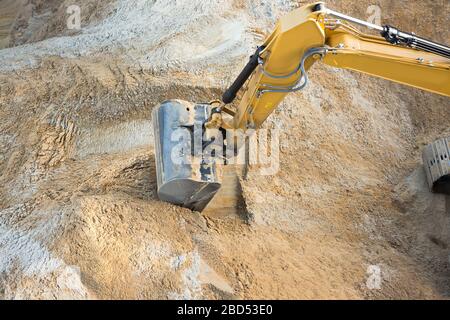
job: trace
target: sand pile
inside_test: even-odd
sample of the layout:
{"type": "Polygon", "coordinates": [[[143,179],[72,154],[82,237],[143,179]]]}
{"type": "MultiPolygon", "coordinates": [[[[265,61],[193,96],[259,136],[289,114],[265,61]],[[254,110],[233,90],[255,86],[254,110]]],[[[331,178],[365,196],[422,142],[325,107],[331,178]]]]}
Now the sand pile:
{"type": "MultiPolygon", "coordinates": [[[[245,63],[247,55],[260,43],[280,15],[304,3],[289,1],[124,1],[82,1],[82,30],[65,30],[67,1],[16,1],[0,0],[0,8],[14,8],[0,11],[0,23],[8,19],[7,27],[0,29],[0,39],[7,48],[0,50],[0,259],[0,298],[307,298],[441,298],[449,296],[450,199],[428,193],[420,156],[423,145],[439,137],[449,135],[450,101],[445,98],[351,72],[316,66],[311,72],[311,84],[301,93],[289,96],[265,125],[282,129],[281,170],[274,176],[262,176],[251,166],[239,180],[230,172],[231,181],[240,189],[228,203],[218,201],[204,215],[157,201],[151,115],[154,104],[171,97],[203,102],[217,97],[245,63]],[[373,290],[366,285],[374,266],[381,270],[381,287],[373,290]]],[[[447,28],[450,9],[447,1],[384,1],[379,1],[383,21],[442,42],[450,42],[447,28]]],[[[330,7],[364,19],[370,1],[328,1],[330,7]]]]}

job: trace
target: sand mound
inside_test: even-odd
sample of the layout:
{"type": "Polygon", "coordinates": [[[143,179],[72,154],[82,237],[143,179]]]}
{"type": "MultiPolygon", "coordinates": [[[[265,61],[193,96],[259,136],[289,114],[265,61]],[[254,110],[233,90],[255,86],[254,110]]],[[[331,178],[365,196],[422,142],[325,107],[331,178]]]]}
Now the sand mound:
{"type": "MultiPolygon", "coordinates": [[[[0,298],[160,298],[441,298],[449,296],[450,199],[428,192],[420,157],[422,146],[441,136],[449,135],[450,99],[351,72],[317,66],[311,72],[311,83],[303,92],[289,96],[265,126],[282,128],[281,167],[275,176],[260,176],[258,168],[249,167],[242,175],[229,170],[228,201],[217,200],[203,215],[157,201],[153,143],[150,115],[154,104],[171,97],[203,102],[217,97],[242,67],[247,57],[280,15],[299,5],[292,1],[132,1],[83,1],[81,31],[68,31],[65,27],[67,1],[0,1],[0,40],[5,49],[0,50],[0,247],[0,298]],[[382,272],[381,288],[372,290],[366,285],[374,265],[382,272]]],[[[379,1],[384,22],[448,43],[449,31],[438,26],[448,25],[449,6],[447,1],[384,1],[379,1]]],[[[329,6],[355,16],[365,17],[369,1],[328,1],[329,6]]]]}

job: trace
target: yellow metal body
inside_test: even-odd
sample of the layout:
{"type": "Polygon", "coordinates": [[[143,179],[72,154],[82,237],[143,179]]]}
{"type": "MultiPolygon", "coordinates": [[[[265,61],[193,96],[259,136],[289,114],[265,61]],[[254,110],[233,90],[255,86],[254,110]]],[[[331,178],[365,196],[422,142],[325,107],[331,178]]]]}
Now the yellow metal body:
{"type": "Polygon", "coordinates": [[[311,48],[324,47],[328,49],[324,56],[315,55],[307,59],[305,65],[305,70],[309,69],[315,62],[321,59],[325,64],[335,67],[353,70],[450,97],[450,60],[435,54],[390,44],[384,38],[363,34],[350,26],[329,18],[324,11],[313,11],[315,3],[295,10],[280,19],[274,31],[266,40],[264,44],[265,48],[261,53],[263,64],[259,65],[247,83],[245,92],[233,119],[232,127],[244,129],[249,128],[259,128],[288,93],[268,92],[261,94],[262,90],[268,86],[288,86],[294,84],[301,75],[300,71],[287,78],[275,78],[267,76],[264,72],[274,75],[285,75],[295,70],[307,50],[311,48]]]}

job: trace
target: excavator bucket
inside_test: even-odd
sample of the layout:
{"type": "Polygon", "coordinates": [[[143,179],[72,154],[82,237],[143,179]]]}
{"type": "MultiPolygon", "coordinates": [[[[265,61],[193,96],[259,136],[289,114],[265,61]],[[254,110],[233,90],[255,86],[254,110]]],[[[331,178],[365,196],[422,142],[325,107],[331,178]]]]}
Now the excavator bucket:
{"type": "Polygon", "coordinates": [[[206,145],[214,141],[216,137],[211,137],[206,141],[204,133],[204,124],[208,120],[212,107],[208,104],[196,104],[180,100],[168,100],[155,107],[152,114],[155,140],[155,157],[157,176],[157,192],[160,200],[182,206],[197,211],[202,211],[214,196],[221,186],[221,172],[222,168],[216,157],[206,156],[204,150],[206,145]]]}

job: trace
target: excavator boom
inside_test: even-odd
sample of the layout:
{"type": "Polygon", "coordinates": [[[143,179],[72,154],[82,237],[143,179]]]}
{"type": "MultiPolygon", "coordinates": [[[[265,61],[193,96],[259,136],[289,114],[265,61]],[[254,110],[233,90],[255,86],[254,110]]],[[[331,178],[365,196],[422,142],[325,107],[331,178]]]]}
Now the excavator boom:
{"type": "MultiPolygon", "coordinates": [[[[414,41],[405,39],[407,34],[389,26],[381,27],[328,10],[321,2],[296,9],[280,19],[274,31],[260,48],[259,62],[251,76],[233,121],[233,127],[238,128],[259,127],[275,109],[288,93],[301,90],[306,84],[308,80],[307,72],[315,62],[320,61],[330,66],[357,71],[446,96],[450,96],[450,48],[415,36],[414,41]],[[380,31],[386,38],[361,33],[342,18],[380,31]],[[428,44],[427,51],[420,49],[417,41],[428,44]],[[393,29],[403,37],[392,38],[393,29]]],[[[230,102],[229,96],[236,95],[228,91],[224,95],[224,102],[230,102]]],[[[238,86],[232,86],[230,90],[235,91],[238,86]]]]}

